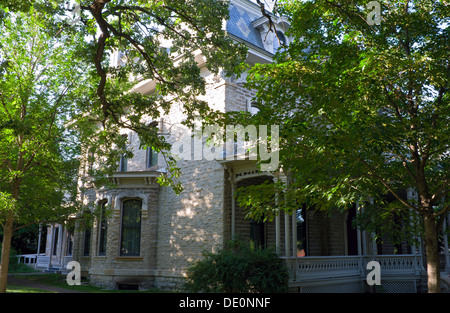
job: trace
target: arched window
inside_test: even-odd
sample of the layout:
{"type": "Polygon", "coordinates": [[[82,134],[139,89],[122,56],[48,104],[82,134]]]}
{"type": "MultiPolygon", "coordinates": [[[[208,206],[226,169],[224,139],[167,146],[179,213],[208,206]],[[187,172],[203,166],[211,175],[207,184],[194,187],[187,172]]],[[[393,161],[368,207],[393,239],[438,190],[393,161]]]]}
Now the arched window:
{"type": "Polygon", "coordinates": [[[103,257],[106,253],[107,235],[107,229],[108,223],[107,225],[106,209],[106,205],[107,203],[105,201],[101,203],[101,212],[100,219],[98,225],[98,235],[99,239],[98,246],[98,255],[103,257]]]}
{"type": "Polygon", "coordinates": [[[157,165],[158,163],[158,152],[156,151],[151,147],[147,147],[147,168],[149,168],[157,165]]]}
{"type": "Polygon", "coordinates": [[[282,32],[278,30],[276,33],[276,35],[274,37],[273,45],[274,49],[274,53],[276,53],[278,50],[283,49],[287,46],[287,41],[285,36],[282,32]]]}
{"type": "Polygon", "coordinates": [[[257,104],[255,103],[257,102],[252,102],[251,101],[249,110],[252,115],[257,114],[260,110],[257,104]]]}
{"type": "Polygon", "coordinates": [[[131,199],[123,201],[122,212],[122,226],[121,233],[120,256],[139,256],[140,254],[141,223],[141,215],[142,201],[137,199],[131,199]]]}
{"type": "MultiPolygon", "coordinates": [[[[150,146],[148,146],[146,152],[146,168],[150,168],[157,165],[158,163],[158,152],[155,150],[150,146]]],[[[147,127],[152,128],[156,131],[158,131],[158,123],[157,121],[152,121],[147,127]]],[[[163,120],[161,120],[160,123],[160,129],[159,131],[161,131],[163,127],[163,120]]]]}

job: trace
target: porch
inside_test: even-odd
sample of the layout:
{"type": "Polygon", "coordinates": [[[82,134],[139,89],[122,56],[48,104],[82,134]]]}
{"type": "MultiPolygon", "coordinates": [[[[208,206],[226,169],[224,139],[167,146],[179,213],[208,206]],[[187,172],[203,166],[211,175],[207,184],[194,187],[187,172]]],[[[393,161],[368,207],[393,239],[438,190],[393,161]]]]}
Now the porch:
{"type": "Polygon", "coordinates": [[[329,292],[333,293],[346,292],[356,293],[367,292],[402,293],[416,293],[420,291],[420,281],[425,270],[423,264],[421,255],[416,254],[411,254],[407,255],[388,255],[366,256],[317,256],[295,257],[281,257],[286,263],[289,275],[289,287],[291,291],[305,293],[321,292],[325,293],[329,292]],[[367,275],[373,268],[366,269],[367,265],[369,261],[376,261],[380,263],[381,275],[381,285],[377,286],[369,286],[366,281],[367,275]]]}
{"type": "MultiPolygon", "coordinates": [[[[260,247],[275,247],[277,252],[286,264],[289,275],[289,288],[291,292],[314,293],[337,293],[342,292],[351,293],[372,292],[395,293],[417,293],[426,291],[426,276],[424,250],[421,238],[416,239],[417,246],[404,242],[400,244],[391,243],[387,240],[377,240],[373,234],[352,226],[352,221],[363,208],[357,203],[346,212],[335,212],[328,214],[318,211],[298,208],[296,212],[288,213],[281,212],[273,221],[261,223],[246,220],[244,212],[235,201],[234,190],[244,184],[258,184],[264,181],[274,181],[287,179],[280,173],[271,174],[259,172],[249,160],[241,161],[223,162],[230,182],[230,200],[229,222],[230,238],[241,238],[252,241],[260,247]],[[365,279],[373,268],[366,269],[369,261],[378,261],[380,266],[381,285],[370,286],[365,279]]],[[[450,276],[450,253],[448,237],[445,232],[442,237],[441,266],[443,277],[450,276]]],[[[415,197],[414,190],[410,189],[407,194],[408,200],[415,197]]],[[[450,227],[450,218],[447,218],[446,227],[450,227]]]]}
{"type": "Polygon", "coordinates": [[[37,253],[33,254],[26,254],[18,255],[18,262],[22,263],[34,268],[43,270],[60,271],[65,272],[68,263],[73,260],[72,253],[72,232],[64,224],[51,224],[53,225],[42,226],[47,229],[47,231],[42,232],[43,228],[40,226],[38,240],[37,253]]]}

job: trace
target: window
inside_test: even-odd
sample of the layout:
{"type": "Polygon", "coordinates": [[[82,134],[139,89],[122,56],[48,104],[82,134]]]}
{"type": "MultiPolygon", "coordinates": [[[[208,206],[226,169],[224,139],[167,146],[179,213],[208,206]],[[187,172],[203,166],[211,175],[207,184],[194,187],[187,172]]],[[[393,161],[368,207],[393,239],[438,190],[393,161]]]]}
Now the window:
{"type": "Polygon", "coordinates": [[[84,235],[84,243],[83,254],[84,256],[88,256],[90,255],[90,251],[91,235],[91,230],[90,228],[86,228],[84,235]]]}
{"type": "Polygon", "coordinates": [[[124,146],[120,147],[122,154],[120,158],[118,171],[121,172],[126,172],[127,170],[127,164],[126,149],[127,145],[128,135],[124,134],[121,134],[124,146]]]}
{"type": "Polygon", "coordinates": [[[158,152],[157,152],[151,147],[147,147],[147,167],[149,168],[157,165],[158,163],[158,152]]]}
{"type": "Polygon", "coordinates": [[[55,227],[54,232],[54,238],[53,251],[53,255],[57,255],[57,251],[59,231],[59,227],[55,227]]]}
{"type": "Polygon", "coordinates": [[[273,46],[274,50],[274,53],[278,51],[278,50],[282,51],[287,45],[287,41],[285,36],[282,31],[277,31],[276,34],[276,36],[274,36],[273,46]]]}
{"type": "Polygon", "coordinates": [[[127,159],[125,155],[126,154],[123,154],[120,159],[119,166],[119,172],[126,172],[127,170],[127,159]]]}
{"type": "Polygon", "coordinates": [[[123,201],[122,216],[122,228],[120,250],[120,256],[139,256],[140,252],[140,245],[141,223],[141,213],[142,201],[135,199],[132,199],[123,201]]]}
{"type": "Polygon", "coordinates": [[[260,249],[266,248],[265,247],[265,227],[264,222],[258,222],[254,220],[250,220],[250,239],[254,244],[254,246],[260,249]]]}
{"type": "Polygon", "coordinates": [[[73,239],[74,233],[73,229],[69,229],[68,232],[68,240],[66,248],[66,252],[65,255],[67,256],[71,256],[73,251],[73,239]]]}
{"type": "Polygon", "coordinates": [[[257,114],[260,110],[257,103],[255,102],[250,102],[249,111],[252,115],[257,114]]]}
{"type": "Polygon", "coordinates": [[[102,256],[106,255],[107,233],[107,227],[108,227],[106,215],[106,202],[101,203],[101,213],[98,230],[99,231],[98,236],[99,236],[98,255],[102,256]]]}

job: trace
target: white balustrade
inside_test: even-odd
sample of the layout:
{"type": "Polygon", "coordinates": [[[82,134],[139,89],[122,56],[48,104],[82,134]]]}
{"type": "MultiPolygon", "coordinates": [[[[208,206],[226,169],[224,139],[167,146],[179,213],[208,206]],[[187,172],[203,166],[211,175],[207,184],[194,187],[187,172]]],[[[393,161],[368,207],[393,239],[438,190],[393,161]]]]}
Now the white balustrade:
{"type": "Polygon", "coordinates": [[[419,275],[423,267],[421,261],[420,256],[416,255],[379,255],[377,256],[312,256],[296,258],[283,258],[286,262],[287,267],[290,274],[291,281],[309,281],[313,279],[330,279],[342,277],[354,277],[359,276],[363,277],[367,272],[366,267],[367,263],[373,260],[379,261],[382,275],[406,275],[410,276],[419,275]]]}

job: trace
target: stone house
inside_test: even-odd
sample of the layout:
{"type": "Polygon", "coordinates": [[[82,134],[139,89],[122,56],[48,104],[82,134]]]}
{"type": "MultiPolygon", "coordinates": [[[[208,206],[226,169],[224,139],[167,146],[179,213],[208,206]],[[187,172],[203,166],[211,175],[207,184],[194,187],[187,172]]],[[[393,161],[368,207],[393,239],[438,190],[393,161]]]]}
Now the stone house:
{"type": "MultiPolygon", "coordinates": [[[[183,285],[186,268],[194,261],[200,258],[203,251],[217,251],[229,240],[235,236],[253,241],[261,246],[274,246],[285,261],[290,275],[289,286],[292,292],[364,292],[370,289],[366,282],[366,264],[371,260],[378,260],[381,265],[383,290],[387,292],[420,292],[425,279],[425,274],[422,247],[375,242],[372,235],[352,227],[351,222],[359,209],[357,205],[346,213],[336,212],[327,216],[320,212],[298,210],[292,214],[281,214],[273,222],[259,223],[245,219],[243,211],[234,200],[234,189],[242,185],[287,179],[282,173],[260,172],[252,160],[239,158],[180,160],[181,179],[185,191],[177,196],[172,189],[157,185],[156,178],[166,171],[163,158],[150,149],[139,149],[139,141],[135,134],[123,132],[128,135],[128,146],[135,153],[132,159],[121,161],[118,172],[111,177],[116,187],[112,188],[90,185],[82,196],[87,201],[109,210],[111,214],[94,222],[93,227],[83,232],[72,233],[62,225],[49,226],[46,256],[38,256],[38,265],[45,266],[52,259],[52,265],[63,267],[72,259],[81,263],[83,274],[89,276],[91,283],[111,289],[145,289],[149,288],[176,289],[183,285]]],[[[248,0],[232,0],[230,6],[230,18],[226,23],[226,28],[232,38],[248,45],[248,63],[270,62],[278,46],[278,40],[269,30],[267,17],[262,16],[258,5],[248,0]]],[[[252,112],[257,109],[251,106],[252,93],[243,87],[243,81],[209,73],[206,67],[202,67],[202,74],[209,86],[203,98],[214,108],[224,111],[240,110],[252,112]]],[[[184,118],[175,107],[157,123],[160,133],[174,141],[187,131],[179,124],[184,118]]],[[[283,34],[289,25],[288,20],[276,19],[279,38],[287,43],[289,39],[283,34]]],[[[443,239],[443,270],[450,270],[448,239],[443,239]]],[[[141,93],[151,92],[154,85],[149,81],[143,81],[134,88],[141,93]]],[[[407,190],[410,198],[415,196],[413,190],[407,190]]]]}

